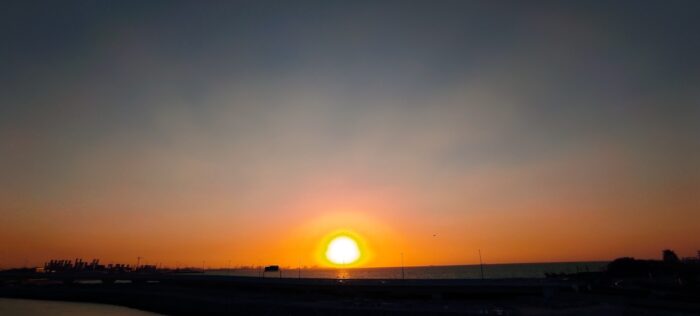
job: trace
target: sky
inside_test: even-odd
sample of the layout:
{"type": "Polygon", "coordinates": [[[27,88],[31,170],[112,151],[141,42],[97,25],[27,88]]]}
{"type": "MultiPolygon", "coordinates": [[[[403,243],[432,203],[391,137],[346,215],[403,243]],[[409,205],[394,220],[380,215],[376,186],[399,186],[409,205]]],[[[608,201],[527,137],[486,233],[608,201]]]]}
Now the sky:
{"type": "Polygon", "coordinates": [[[406,265],[477,264],[479,248],[486,263],[610,260],[618,257],[659,258],[662,249],[672,248],[682,256],[693,256],[700,248],[700,93],[700,2],[694,1],[316,1],[2,1],[0,11],[0,267],[39,265],[50,258],[100,258],[104,262],[134,263],[139,255],[147,262],[168,265],[323,265],[317,254],[329,235],[343,230],[362,240],[363,266],[398,266],[403,252],[406,265]]]}

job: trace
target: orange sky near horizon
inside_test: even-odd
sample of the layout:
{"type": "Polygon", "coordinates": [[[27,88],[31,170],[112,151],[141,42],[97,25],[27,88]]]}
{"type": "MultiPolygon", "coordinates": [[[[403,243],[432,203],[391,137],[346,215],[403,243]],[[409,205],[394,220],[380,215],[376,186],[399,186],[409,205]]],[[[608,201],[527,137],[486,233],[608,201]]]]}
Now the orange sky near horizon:
{"type": "Polygon", "coordinates": [[[225,194],[225,188],[201,187],[184,196],[144,197],[125,186],[121,192],[110,192],[103,198],[90,198],[80,195],[70,199],[47,200],[45,205],[4,198],[5,204],[25,210],[6,215],[0,225],[2,266],[38,265],[52,258],[98,258],[105,262],[133,263],[138,255],[145,258],[143,262],[175,266],[216,267],[278,264],[284,266],[324,266],[318,255],[323,239],[334,231],[345,230],[358,234],[366,244],[360,267],[398,266],[403,252],[407,266],[477,264],[479,248],[487,263],[498,263],[611,260],[617,257],[659,258],[661,249],[672,248],[682,256],[693,256],[698,249],[698,240],[688,239],[698,228],[698,221],[658,216],[665,209],[684,214],[684,219],[696,219],[692,183],[661,191],[657,181],[626,187],[622,183],[636,176],[623,157],[601,159],[581,152],[560,162],[537,163],[510,170],[486,168],[465,178],[446,175],[439,181],[461,190],[424,189],[422,185],[389,185],[365,182],[359,176],[339,174],[333,179],[314,178],[306,184],[272,192],[243,203],[225,194]],[[595,173],[576,171],[571,164],[581,167],[592,164],[604,167],[595,173]],[[244,207],[251,211],[230,211],[244,207]]]}

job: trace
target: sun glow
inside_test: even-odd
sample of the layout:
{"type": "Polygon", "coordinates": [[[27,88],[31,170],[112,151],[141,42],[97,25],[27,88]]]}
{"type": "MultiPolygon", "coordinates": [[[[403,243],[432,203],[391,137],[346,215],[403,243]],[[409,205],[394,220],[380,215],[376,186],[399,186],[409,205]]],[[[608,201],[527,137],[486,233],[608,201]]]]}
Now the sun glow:
{"type": "Polygon", "coordinates": [[[332,263],[342,265],[351,264],[357,261],[361,255],[360,249],[356,241],[351,237],[344,235],[336,237],[329,242],[325,254],[327,259],[332,263]]]}

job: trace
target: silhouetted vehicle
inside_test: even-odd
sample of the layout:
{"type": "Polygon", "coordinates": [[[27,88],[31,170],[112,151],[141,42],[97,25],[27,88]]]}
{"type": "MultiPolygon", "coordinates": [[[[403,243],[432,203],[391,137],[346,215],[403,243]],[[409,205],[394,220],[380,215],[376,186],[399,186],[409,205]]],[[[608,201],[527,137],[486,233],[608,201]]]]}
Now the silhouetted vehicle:
{"type": "Polygon", "coordinates": [[[280,268],[278,265],[271,265],[269,266],[265,266],[263,270],[262,276],[264,277],[266,272],[279,272],[279,277],[281,278],[282,276],[280,268]]]}

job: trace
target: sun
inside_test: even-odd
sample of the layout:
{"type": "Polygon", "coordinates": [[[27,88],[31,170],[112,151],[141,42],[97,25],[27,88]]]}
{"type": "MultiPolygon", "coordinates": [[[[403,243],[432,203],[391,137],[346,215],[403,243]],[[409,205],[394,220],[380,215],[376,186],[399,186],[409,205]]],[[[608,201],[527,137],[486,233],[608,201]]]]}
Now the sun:
{"type": "Polygon", "coordinates": [[[327,259],[334,264],[343,265],[351,264],[357,261],[361,255],[360,249],[356,241],[352,238],[346,235],[342,235],[334,238],[328,243],[325,254],[327,259]]]}

